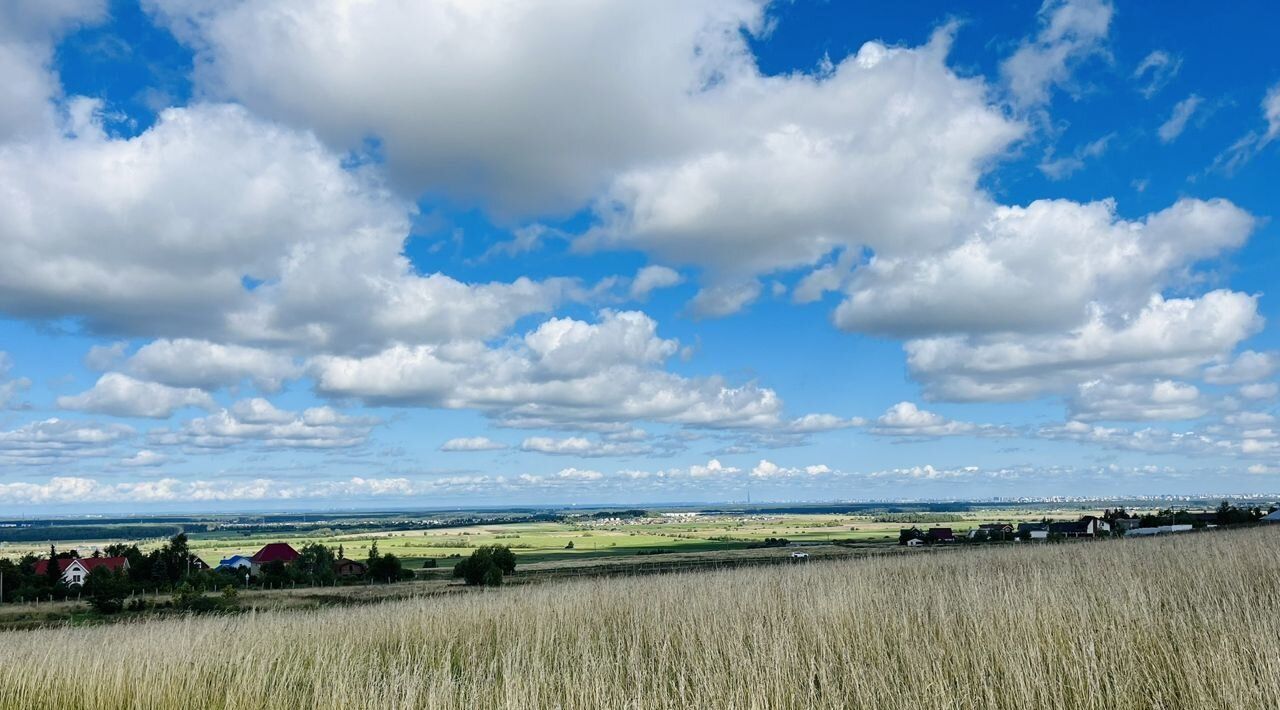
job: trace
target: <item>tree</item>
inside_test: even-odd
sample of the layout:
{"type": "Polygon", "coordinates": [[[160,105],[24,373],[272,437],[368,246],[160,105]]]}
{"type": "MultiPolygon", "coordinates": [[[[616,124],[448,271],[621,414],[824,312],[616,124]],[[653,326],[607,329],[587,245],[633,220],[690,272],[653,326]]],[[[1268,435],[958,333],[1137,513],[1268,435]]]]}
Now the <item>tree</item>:
{"type": "Polygon", "coordinates": [[[453,570],[453,577],[464,579],[467,585],[480,585],[495,586],[502,583],[503,575],[514,572],[516,565],[516,557],[509,547],[498,545],[477,547],[470,557],[458,563],[453,570]]]}
{"type": "Polygon", "coordinates": [[[391,553],[377,557],[370,562],[366,572],[370,579],[377,581],[397,581],[413,575],[412,571],[405,570],[399,558],[391,553]]]}
{"type": "Polygon", "coordinates": [[[50,587],[56,588],[61,584],[62,578],[58,562],[58,555],[53,544],[51,544],[49,556],[46,571],[46,579],[50,587]]]}
{"type": "Polygon", "coordinates": [[[303,546],[299,553],[299,557],[294,564],[295,569],[301,574],[306,581],[312,584],[326,584],[332,582],[335,578],[335,567],[337,559],[331,549],[319,543],[310,543],[303,546]]]}
{"type": "Polygon", "coordinates": [[[83,588],[83,593],[88,596],[89,602],[94,609],[103,614],[113,614],[119,612],[123,607],[123,603],[128,591],[128,586],[125,579],[120,575],[104,567],[100,566],[93,569],[89,574],[83,588]]]}
{"type": "Polygon", "coordinates": [[[185,533],[179,533],[173,537],[162,547],[149,555],[149,576],[155,581],[167,584],[176,584],[188,574],[192,557],[188,547],[188,539],[185,533]]]}
{"type": "Polygon", "coordinates": [[[1124,507],[1120,507],[1113,510],[1109,509],[1105,510],[1102,519],[1106,521],[1110,525],[1114,526],[1117,520],[1131,517],[1130,515],[1124,507]]]}
{"type": "Polygon", "coordinates": [[[274,586],[280,586],[288,583],[294,581],[290,574],[290,570],[282,560],[274,560],[267,563],[260,568],[260,574],[259,579],[261,583],[274,586]]]}

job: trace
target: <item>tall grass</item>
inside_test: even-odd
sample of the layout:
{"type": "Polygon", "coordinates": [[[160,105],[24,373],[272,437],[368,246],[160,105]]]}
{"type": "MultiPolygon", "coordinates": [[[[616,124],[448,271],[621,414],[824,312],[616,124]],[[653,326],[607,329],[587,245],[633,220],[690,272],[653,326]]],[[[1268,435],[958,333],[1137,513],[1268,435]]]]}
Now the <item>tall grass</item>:
{"type": "Polygon", "coordinates": [[[1280,699],[1280,529],[1194,535],[1173,539],[991,548],[947,554],[922,553],[868,560],[669,576],[556,583],[340,610],[281,612],[0,634],[0,706],[28,708],[452,708],[456,707],[575,708],[1275,708],[1280,699]]]}

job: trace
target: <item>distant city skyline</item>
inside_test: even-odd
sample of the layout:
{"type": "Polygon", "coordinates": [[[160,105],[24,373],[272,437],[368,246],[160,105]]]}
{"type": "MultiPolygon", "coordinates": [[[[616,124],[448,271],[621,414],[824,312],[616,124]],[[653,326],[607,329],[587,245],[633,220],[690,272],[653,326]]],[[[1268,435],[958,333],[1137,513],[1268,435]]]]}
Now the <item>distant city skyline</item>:
{"type": "Polygon", "coordinates": [[[849,3],[700,0],[689,2],[338,2],[150,0],[0,3],[0,516],[104,511],[361,509],[807,501],[1135,496],[1280,491],[1280,303],[1271,291],[1280,273],[1280,53],[1271,50],[1280,9],[1260,1],[1193,7],[1098,0],[856,7],[849,3]]]}

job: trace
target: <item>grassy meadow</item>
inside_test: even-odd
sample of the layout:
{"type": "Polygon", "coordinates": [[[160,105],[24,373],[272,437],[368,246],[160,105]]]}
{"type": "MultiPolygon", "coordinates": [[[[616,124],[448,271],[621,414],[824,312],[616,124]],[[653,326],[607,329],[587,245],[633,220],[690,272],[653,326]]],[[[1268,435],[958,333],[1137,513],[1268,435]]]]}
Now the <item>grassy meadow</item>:
{"type": "Polygon", "coordinates": [[[53,628],[0,633],[0,706],[30,708],[459,708],[463,707],[566,708],[1274,708],[1280,691],[1280,527],[1152,539],[1054,545],[1015,545],[703,573],[555,582],[353,607],[130,622],[116,625],[53,628]]]}

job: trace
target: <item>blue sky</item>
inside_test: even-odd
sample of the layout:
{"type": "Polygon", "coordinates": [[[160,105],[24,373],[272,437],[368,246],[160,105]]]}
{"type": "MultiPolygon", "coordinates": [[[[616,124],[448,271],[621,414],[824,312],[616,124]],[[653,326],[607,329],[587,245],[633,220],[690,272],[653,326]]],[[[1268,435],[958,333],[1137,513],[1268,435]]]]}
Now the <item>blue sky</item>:
{"type": "Polygon", "coordinates": [[[0,510],[10,512],[607,503],[1254,492],[1280,491],[1276,269],[1275,186],[1280,175],[1280,55],[1270,49],[1277,10],[1260,1],[1188,8],[1095,0],[991,5],[721,1],[656,3],[246,2],[61,0],[0,6],[0,510]]]}

